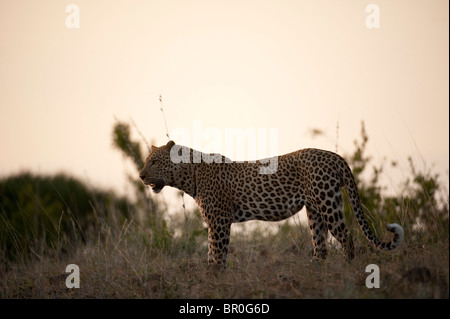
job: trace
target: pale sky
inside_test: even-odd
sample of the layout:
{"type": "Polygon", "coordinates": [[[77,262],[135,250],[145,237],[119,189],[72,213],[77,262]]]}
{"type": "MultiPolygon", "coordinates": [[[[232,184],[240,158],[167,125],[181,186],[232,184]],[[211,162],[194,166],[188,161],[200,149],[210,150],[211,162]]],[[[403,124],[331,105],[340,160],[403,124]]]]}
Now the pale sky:
{"type": "MultiPolygon", "coordinates": [[[[38,173],[67,172],[95,185],[127,191],[124,172],[131,172],[131,165],[126,165],[121,154],[112,148],[111,132],[116,118],[127,121],[133,120],[144,136],[158,145],[168,142],[158,96],[162,94],[169,132],[186,132],[189,136],[179,137],[175,142],[223,153],[224,137],[227,129],[277,130],[277,153],[282,154],[307,147],[321,148],[346,154],[354,150],[353,141],[360,138],[361,121],[365,122],[369,138],[369,152],[374,158],[374,164],[382,163],[384,157],[400,162],[396,170],[387,169],[383,176],[392,192],[409,172],[407,157],[412,156],[419,169],[423,169],[423,162],[441,175],[441,180],[448,188],[449,150],[449,4],[448,0],[325,1],[311,0],[225,1],[49,0],[0,0],[0,177],[26,169],[38,173]],[[368,28],[366,7],[373,2],[379,9],[379,28],[368,28]],[[72,28],[74,11],[65,12],[70,3],[79,7],[79,28],[72,28]],[[308,133],[313,127],[323,130],[328,136],[314,139],[308,133]],[[211,143],[211,130],[219,135],[219,143],[211,143]],[[194,141],[195,133],[202,139],[194,141]]],[[[224,154],[237,160],[235,154],[224,154]]]]}

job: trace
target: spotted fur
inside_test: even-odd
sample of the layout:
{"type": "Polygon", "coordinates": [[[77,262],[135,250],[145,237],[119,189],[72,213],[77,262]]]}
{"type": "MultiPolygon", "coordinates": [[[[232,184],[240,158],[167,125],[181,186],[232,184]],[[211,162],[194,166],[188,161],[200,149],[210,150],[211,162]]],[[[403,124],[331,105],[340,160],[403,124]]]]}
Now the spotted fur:
{"type": "Polygon", "coordinates": [[[175,143],[171,140],[165,146],[153,147],[139,176],[144,183],[151,186],[155,193],[159,193],[164,186],[172,186],[184,191],[195,199],[208,226],[208,263],[225,264],[230,238],[231,223],[253,220],[279,221],[292,216],[305,206],[314,248],[314,259],[324,259],[327,253],[326,240],[328,231],[340,242],[345,257],[350,261],[354,256],[354,249],[352,237],[346,225],[342,211],[343,202],[341,189],[345,186],[348,191],[352,208],[365,237],[377,248],[383,250],[390,250],[399,246],[403,239],[403,228],[396,224],[389,224],[387,229],[395,234],[391,242],[381,242],[371,231],[365,219],[357,187],[350,168],[342,157],[332,152],[316,149],[303,149],[277,157],[278,163],[276,172],[269,174],[261,174],[260,168],[265,165],[265,161],[245,162],[233,162],[222,156],[216,154],[213,162],[203,160],[208,155],[186,147],[174,147],[175,143]],[[179,160],[182,151],[186,152],[183,162],[179,160]],[[178,161],[173,161],[174,156],[178,156],[178,161]]]}

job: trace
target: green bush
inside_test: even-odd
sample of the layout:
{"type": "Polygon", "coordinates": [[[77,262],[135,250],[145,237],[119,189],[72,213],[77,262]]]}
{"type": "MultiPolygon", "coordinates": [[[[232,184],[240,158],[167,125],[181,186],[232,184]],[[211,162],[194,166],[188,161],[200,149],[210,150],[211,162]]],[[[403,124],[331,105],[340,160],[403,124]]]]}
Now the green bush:
{"type": "Polygon", "coordinates": [[[106,208],[114,207],[116,211],[122,212],[118,219],[124,220],[134,215],[135,207],[125,198],[118,197],[115,193],[91,189],[75,178],[62,174],[50,176],[35,175],[31,173],[25,172],[0,180],[0,248],[8,259],[20,253],[27,253],[30,248],[45,245],[57,248],[63,249],[65,244],[74,240],[86,241],[87,237],[90,233],[98,231],[100,225],[99,221],[110,217],[107,213],[112,210],[106,208]]]}

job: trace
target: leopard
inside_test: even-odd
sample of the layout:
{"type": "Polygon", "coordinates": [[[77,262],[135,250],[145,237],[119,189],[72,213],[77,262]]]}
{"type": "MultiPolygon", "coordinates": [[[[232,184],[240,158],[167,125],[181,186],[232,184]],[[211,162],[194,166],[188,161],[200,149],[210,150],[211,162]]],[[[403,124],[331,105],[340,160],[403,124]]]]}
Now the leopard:
{"type": "Polygon", "coordinates": [[[286,219],[296,214],[305,206],[313,247],[311,260],[325,260],[327,256],[327,237],[329,232],[339,243],[345,260],[350,261],[356,256],[352,235],[346,225],[343,213],[343,193],[341,189],[346,188],[350,204],[357,221],[365,237],[376,249],[385,251],[397,248],[403,240],[404,229],[397,223],[387,224],[387,230],[393,234],[393,240],[385,242],[376,237],[369,226],[365,217],[356,182],[350,167],[343,157],[334,152],[313,148],[301,149],[287,154],[254,161],[233,161],[226,157],[217,153],[204,153],[186,146],[179,145],[171,140],[161,147],[151,146],[150,152],[138,177],[158,195],[165,186],[174,187],[194,198],[208,229],[208,265],[215,265],[225,268],[229,249],[231,225],[252,220],[270,221],[274,222],[286,219]],[[275,163],[270,171],[267,167],[275,163]]]}

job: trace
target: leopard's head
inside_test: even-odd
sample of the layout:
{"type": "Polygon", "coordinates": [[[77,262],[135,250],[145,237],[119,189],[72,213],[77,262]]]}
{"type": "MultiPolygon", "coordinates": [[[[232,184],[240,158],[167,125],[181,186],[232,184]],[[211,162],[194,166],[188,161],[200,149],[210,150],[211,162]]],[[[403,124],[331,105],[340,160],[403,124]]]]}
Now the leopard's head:
{"type": "Polygon", "coordinates": [[[145,185],[149,185],[155,193],[159,193],[163,188],[164,186],[173,184],[174,173],[176,170],[175,165],[171,159],[170,152],[171,149],[176,142],[170,141],[166,145],[159,147],[152,146],[151,151],[149,155],[146,160],[145,164],[139,175],[140,179],[142,180],[145,185]]]}

